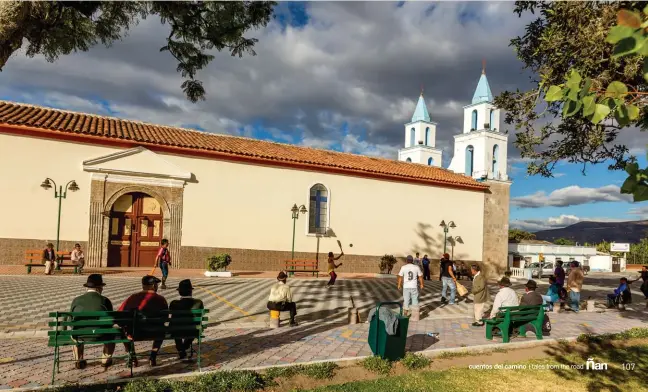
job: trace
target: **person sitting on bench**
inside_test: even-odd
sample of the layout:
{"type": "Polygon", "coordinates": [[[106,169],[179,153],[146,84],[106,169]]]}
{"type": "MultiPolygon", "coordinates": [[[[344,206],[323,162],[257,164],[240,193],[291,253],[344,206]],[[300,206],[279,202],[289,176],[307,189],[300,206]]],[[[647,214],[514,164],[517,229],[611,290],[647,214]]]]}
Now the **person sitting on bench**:
{"type": "Polygon", "coordinates": [[[526,293],[522,297],[521,302],[520,300],[520,305],[543,305],[544,301],[541,295],[536,292],[537,287],[537,283],[533,280],[529,280],[525,285],[526,289],[526,293]]]}
{"type": "Polygon", "coordinates": [[[498,283],[500,289],[496,295],[494,301],[490,316],[490,318],[496,318],[499,311],[501,307],[515,306],[519,306],[518,297],[515,291],[510,288],[511,284],[510,280],[506,277],[502,277],[498,283]]]}
{"type": "Polygon", "coordinates": [[[553,310],[554,303],[557,303],[559,300],[559,295],[560,287],[557,285],[555,276],[550,276],[549,281],[550,285],[547,291],[546,295],[541,295],[546,304],[548,304],[548,308],[550,311],[553,310]]]}
{"type": "MultiPolygon", "coordinates": [[[[113,306],[110,300],[101,294],[105,285],[101,274],[92,274],[87,277],[87,282],[83,285],[87,291],[83,294],[73,299],[70,310],[72,312],[113,311],[113,306]]],[[[83,369],[87,366],[87,362],[84,358],[84,346],[80,341],[79,344],[73,347],[73,354],[75,361],[75,369],[83,369]]],[[[115,348],[115,343],[106,343],[103,348],[102,365],[105,369],[113,364],[112,358],[115,348]]],[[[102,335],[104,336],[88,337],[83,339],[87,341],[98,340],[111,340],[112,336],[102,335]]],[[[81,318],[75,317],[73,321],[78,321],[89,318],[81,318]]]]}
{"type": "Polygon", "coordinates": [[[627,278],[623,277],[620,280],[619,288],[615,289],[613,294],[608,294],[607,296],[608,308],[612,308],[618,306],[619,303],[626,304],[631,303],[631,293],[629,287],[627,278]]]}
{"type": "Polygon", "coordinates": [[[43,252],[43,261],[45,265],[45,275],[51,275],[54,270],[58,268],[58,261],[56,253],[54,249],[54,245],[52,243],[48,243],[46,248],[43,252]]]}
{"type": "MultiPolygon", "coordinates": [[[[187,279],[180,281],[180,282],[177,290],[181,298],[177,300],[172,301],[169,306],[169,311],[183,311],[204,309],[203,301],[192,297],[193,287],[191,281],[187,279]]],[[[186,338],[182,339],[175,339],[176,347],[179,355],[179,359],[184,359],[187,355],[187,350],[190,348],[194,338],[186,338]]],[[[172,314],[169,324],[170,326],[174,325],[174,319],[172,314]]],[[[195,333],[197,338],[198,329],[195,333]]],[[[201,323],[197,323],[198,326],[201,323]]]]}
{"type": "Polygon", "coordinates": [[[296,305],[293,301],[292,295],[290,287],[286,284],[287,276],[282,270],[277,277],[278,282],[272,286],[267,304],[267,308],[272,311],[290,311],[290,326],[293,327],[298,325],[295,319],[296,313],[296,305]]]}

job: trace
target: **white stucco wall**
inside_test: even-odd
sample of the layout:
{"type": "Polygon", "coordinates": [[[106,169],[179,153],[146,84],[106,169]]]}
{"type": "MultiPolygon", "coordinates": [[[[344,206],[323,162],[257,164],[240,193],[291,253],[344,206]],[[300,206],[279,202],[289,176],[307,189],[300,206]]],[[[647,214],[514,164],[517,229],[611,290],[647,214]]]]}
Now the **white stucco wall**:
{"type": "Polygon", "coordinates": [[[502,133],[489,131],[480,131],[466,134],[456,135],[455,140],[454,154],[448,169],[458,173],[465,174],[466,168],[466,148],[473,145],[473,177],[478,178],[485,174],[490,178],[494,178],[502,180],[508,180],[507,171],[507,135],[502,133]],[[493,149],[496,144],[498,147],[498,158],[497,173],[493,173],[493,149]]]}
{"type": "MultiPolygon", "coordinates": [[[[484,193],[477,192],[252,165],[181,156],[161,155],[165,160],[194,175],[198,182],[185,185],[182,239],[182,245],[191,246],[278,250],[290,251],[292,238],[292,222],[290,209],[294,203],[309,205],[309,189],[313,184],[322,183],[330,190],[330,226],[337,237],[320,239],[320,251],[338,250],[336,240],[340,239],[347,254],[381,255],[385,254],[404,255],[417,249],[426,252],[426,236],[431,237],[436,249],[442,250],[442,232],[438,222],[453,220],[457,226],[450,234],[462,236],[464,243],[455,248],[456,258],[482,260],[482,250],[484,193]],[[424,233],[418,232],[423,224],[424,233]]],[[[0,134],[0,168],[4,185],[0,197],[0,213],[5,223],[0,226],[0,238],[55,239],[57,203],[51,190],[46,192],[39,185],[46,176],[62,183],[75,179],[81,191],[68,194],[68,199],[63,201],[63,217],[61,223],[61,240],[83,241],[88,239],[90,174],[82,170],[82,162],[118,151],[111,148],[0,134]]],[[[307,235],[308,215],[300,215],[296,231],[295,251],[316,251],[317,237],[307,235]]]]}

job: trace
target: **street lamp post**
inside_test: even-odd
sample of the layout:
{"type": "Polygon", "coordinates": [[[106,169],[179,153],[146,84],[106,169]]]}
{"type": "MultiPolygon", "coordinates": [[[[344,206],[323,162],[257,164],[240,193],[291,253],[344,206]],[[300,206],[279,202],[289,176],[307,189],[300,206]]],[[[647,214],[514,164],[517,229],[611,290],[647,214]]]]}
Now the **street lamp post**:
{"type": "Polygon", "coordinates": [[[57,186],[54,180],[47,178],[40,185],[44,190],[48,190],[52,188],[52,182],[55,194],[54,192],[54,197],[59,199],[58,208],[57,228],[56,243],[56,251],[59,250],[60,228],[61,215],[62,203],[62,199],[65,199],[67,195],[67,190],[74,192],[79,190],[77,183],[73,180],[68,182],[65,187],[59,186],[57,191],[57,186]]]}
{"type": "Polygon", "coordinates": [[[444,253],[446,253],[447,249],[447,236],[450,229],[456,227],[455,223],[451,220],[447,225],[443,219],[440,224],[441,227],[443,227],[444,235],[444,253]]]}
{"type": "Polygon", "coordinates": [[[299,217],[299,213],[305,214],[307,211],[306,207],[302,204],[299,208],[295,203],[291,209],[293,222],[293,226],[292,247],[292,259],[294,260],[295,237],[295,233],[296,221],[299,217]]]}

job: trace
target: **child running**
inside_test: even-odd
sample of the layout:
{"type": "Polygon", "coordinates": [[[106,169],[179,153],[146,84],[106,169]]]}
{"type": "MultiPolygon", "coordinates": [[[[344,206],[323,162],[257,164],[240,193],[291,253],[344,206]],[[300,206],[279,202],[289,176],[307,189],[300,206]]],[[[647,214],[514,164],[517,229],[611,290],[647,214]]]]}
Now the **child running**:
{"type": "Polygon", "coordinates": [[[168,249],[169,241],[166,239],[161,239],[161,246],[158,252],[155,263],[156,268],[159,266],[162,273],[161,289],[166,289],[166,281],[168,277],[169,268],[171,261],[170,253],[168,249]]]}
{"type": "Polygon", "coordinates": [[[334,253],[329,251],[328,256],[328,272],[331,277],[327,285],[328,288],[331,288],[335,283],[337,276],[335,269],[343,265],[341,263],[337,265],[336,266],[335,261],[339,259],[344,255],[343,250],[340,255],[338,257],[334,257],[334,253]]]}

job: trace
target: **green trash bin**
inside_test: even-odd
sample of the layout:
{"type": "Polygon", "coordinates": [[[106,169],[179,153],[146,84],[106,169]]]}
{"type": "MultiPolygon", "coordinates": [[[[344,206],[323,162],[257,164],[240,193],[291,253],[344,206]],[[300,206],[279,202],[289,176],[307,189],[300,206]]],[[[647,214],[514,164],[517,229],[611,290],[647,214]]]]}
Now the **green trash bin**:
{"type": "Polygon", "coordinates": [[[392,361],[397,361],[405,356],[405,351],[408,327],[409,323],[409,317],[404,317],[402,305],[400,302],[378,302],[376,308],[376,312],[374,318],[370,322],[368,341],[373,354],[385,359],[392,361]],[[401,308],[398,317],[398,327],[395,335],[388,335],[385,328],[385,323],[379,317],[379,313],[380,307],[386,305],[397,305],[401,308]]]}

